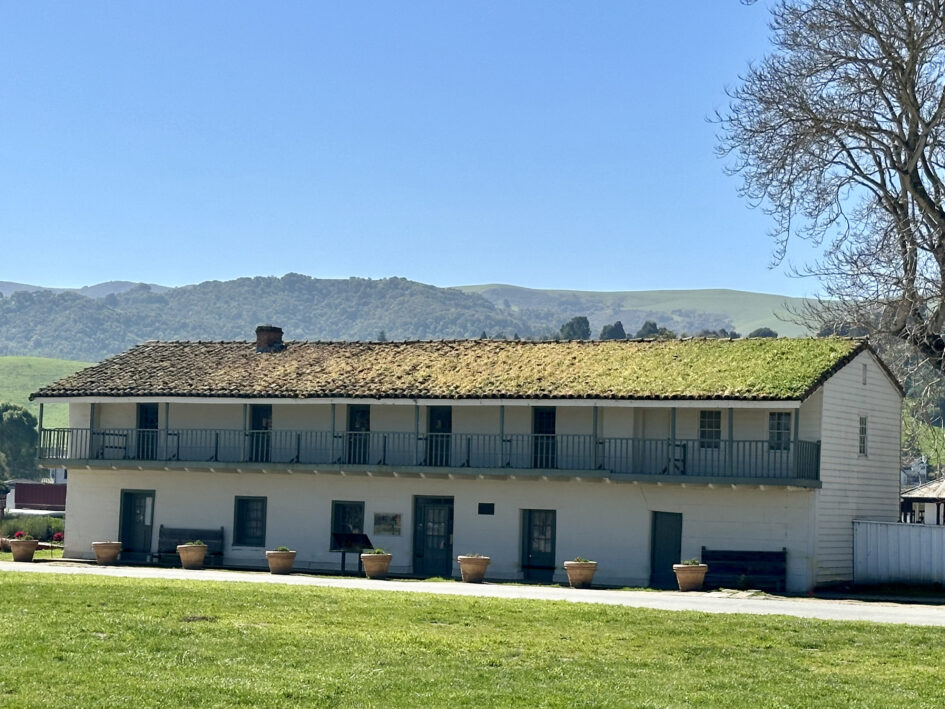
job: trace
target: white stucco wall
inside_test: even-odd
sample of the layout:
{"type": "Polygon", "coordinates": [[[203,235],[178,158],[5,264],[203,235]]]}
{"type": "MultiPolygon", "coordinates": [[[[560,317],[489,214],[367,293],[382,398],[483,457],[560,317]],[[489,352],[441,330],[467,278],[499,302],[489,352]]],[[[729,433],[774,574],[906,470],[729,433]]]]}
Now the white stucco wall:
{"type": "Polygon", "coordinates": [[[816,495],[816,583],[821,584],[850,580],[853,576],[853,519],[896,522],[899,515],[899,468],[901,437],[901,399],[898,391],[870,353],[863,352],[826,382],[823,388],[822,439],[820,475],[823,487],[816,495]],[[866,457],[858,454],[859,416],[868,417],[868,449],[866,457]],[[867,384],[862,384],[862,367],[867,365],[867,384]]]}
{"type": "Polygon", "coordinates": [[[811,524],[813,492],[809,490],[748,486],[661,485],[580,481],[398,478],[313,474],[159,471],[123,471],[78,469],[71,471],[66,528],[67,556],[91,557],[90,542],[119,537],[120,490],[155,490],[153,546],[156,550],[159,525],[225,529],[227,563],[264,566],[263,549],[231,547],[235,495],[267,497],[267,548],[284,544],[298,550],[297,569],[339,569],[340,555],[328,552],[332,500],[364,500],[366,531],[374,543],[394,553],[393,572],[411,572],[413,499],[415,495],[453,496],[455,513],[453,554],[479,552],[493,557],[489,572],[492,578],[520,579],[521,510],[525,509],[556,509],[556,565],[581,554],[601,562],[597,579],[602,584],[641,586],[649,584],[651,512],[658,511],[683,513],[682,558],[698,557],[702,546],[719,549],[750,548],[754,550],[788,550],[788,589],[802,592],[811,586],[813,565],[811,524]],[[383,536],[372,533],[374,513],[401,513],[402,536],[383,536]],[[478,502],[495,502],[495,516],[478,515],[478,502]]]}

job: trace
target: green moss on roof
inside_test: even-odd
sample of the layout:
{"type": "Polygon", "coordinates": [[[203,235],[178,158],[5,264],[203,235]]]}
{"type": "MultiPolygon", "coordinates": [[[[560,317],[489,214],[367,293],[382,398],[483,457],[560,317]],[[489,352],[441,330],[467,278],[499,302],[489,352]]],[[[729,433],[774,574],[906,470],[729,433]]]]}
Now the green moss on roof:
{"type": "Polygon", "coordinates": [[[335,343],[289,342],[283,352],[259,354],[249,342],[173,342],[144,344],[46,387],[32,396],[45,397],[104,396],[191,396],[316,398],[339,397],[368,398],[452,398],[775,399],[801,399],[866,345],[860,341],[836,338],[805,339],[774,339],[657,341],[551,342],[465,341],[393,343],[335,343]]]}

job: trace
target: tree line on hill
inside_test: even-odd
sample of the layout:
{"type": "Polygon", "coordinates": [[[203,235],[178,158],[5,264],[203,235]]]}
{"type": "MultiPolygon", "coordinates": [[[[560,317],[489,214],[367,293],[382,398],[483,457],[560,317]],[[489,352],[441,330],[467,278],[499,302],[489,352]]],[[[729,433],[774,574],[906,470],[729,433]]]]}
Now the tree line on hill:
{"type": "MultiPolygon", "coordinates": [[[[95,362],[147,340],[250,340],[257,324],[272,323],[283,328],[289,340],[413,340],[462,339],[486,336],[511,339],[590,339],[590,332],[561,332],[561,311],[518,309],[495,304],[483,296],[451,288],[440,288],[399,278],[379,279],[315,279],[298,273],[280,277],[242,278],[160,290],[144,284],[100,297],[48,290],[16,292],[0,299],[0,355],[29,355],[95,362]]],[[[666,317],[696,333],[698,327],[717,331],[733,329],[726,316],[695,311],[675,311],[666,317]]]]}

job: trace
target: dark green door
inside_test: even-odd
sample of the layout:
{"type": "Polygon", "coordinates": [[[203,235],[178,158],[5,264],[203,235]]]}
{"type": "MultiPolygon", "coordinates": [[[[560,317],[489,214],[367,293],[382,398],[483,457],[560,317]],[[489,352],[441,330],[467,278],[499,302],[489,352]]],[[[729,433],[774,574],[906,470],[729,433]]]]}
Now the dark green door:
{"type": "Polygon", "coordinates": [[[452,410],[450,406],[429,406],[428,425],[427,454],[427,464],[431,466],[450,466],[450,460],[452,421],[452,410]]]}
{"type": "Polygon", "coordinates": [[[654,511],[652,515],[651,536],[651,568],[650,587],[664,589],[674,589],[678,588],[672,566],[681,562],[681,544],[683,515],[679,513],[660,512],[654,511]]]}
{"type": "Polygon", "coordinates": [[[522,528],[522,566],[525,579],[540,582],[551,583],[555,570],[555,540],[556,510],[527,509],[523,511],[522,528]]]}
{"type": "Polygon", "coordinates": [[[122,545],[121,559],[127,561],[147,561],[150,557],[153,523],[154,499],[155,491],[134,491],[122,490],[121,495],[120,522],[119,538],[122,545]]]}
{"type": "Polygon", "coordinates": [[[270,432],[272,424],[272,405],[250,405],[249,456],[250,462],[270,462],[270,432]]]}
{"type": "Polygon", "coordinates": [[[536,407],[533,411],[533,467],[548,469],[556,467],[556,411],[554,407],[536,407]]]}
{"type": "Polygon", "coordinates": [[[137,460],[157,460],[158,428],[158,403],[145,403],[137,405],[137,460]]]}
{"type": "Polygon", "coordinates": [[[367,464],[369,461],[370,439],[370,405],[349,405],[347,411],[348,420],[347,424],[347,455],[346,462],[350,464],[367,464]]]}
{"type": "Polygon", "coordinates": [[[452,575],[453,559],[452,545],[453,525],[453,497],[444,498],[416,496],[414,508],[414,555],[413,566],[415,574],[429,577],[436,576],[448,578],[452,575]]]}

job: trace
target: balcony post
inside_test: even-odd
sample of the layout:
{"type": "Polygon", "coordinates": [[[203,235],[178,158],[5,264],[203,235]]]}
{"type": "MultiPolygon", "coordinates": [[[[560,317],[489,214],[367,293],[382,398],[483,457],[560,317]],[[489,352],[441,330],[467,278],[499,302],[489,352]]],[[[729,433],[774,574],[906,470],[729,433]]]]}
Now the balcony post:
{"type": "Polygon", "coordinates": [[[726,454],[726,468],[729,475],[734,475],[733,460],[734,438],[733,434],[734,428],[733,417],[734,419],[734,408],[729,406],[727,413],[728,435],[726,454]]]}
{"type": "Polygon", "coordinates": [[[668,453],[667,470],[670,474],[675,474],[676,452],[676,429],[677,409],[675,406],[670,408],[670,444],[668,453]]]}
{"type": "Polygon", "coordinates": [[[419,466],[419,405],[415,401],[414,410],[414,466],[419,466]]]}
{"type": "Polygon", "coordinates": [[[89,427],[87,458],[91,459],[95,457],[93,454],[94,442],[95,419],[96,407],[94,402],[90,404],[89,427]]]}
{"type": "Polygon", "coordinates": [[[504,405],[500,405],[499,408],[499,456],[498,467],[506,467],[505,462],[505,409],[504,405]]]}
{"type": "Polygon", "coordinates": [[[792,461],[792,472],[794,477],[798,477],[799,469],[798,440],[799,442],[799,417],[800,410],[799,408],[794,411],[793,418],[794,425],[793,430],[792,461]]]}
{"type": "Polygon", "coordinates": [[[330,430],[329,453],[329,459],[332,463],[336,462],[336,458],[334,450],[335,446],[335,437],[336,433],[335,429],[336,423],[335,424],[336,414],[336,405],[333,403],[330,404],[330,430]]]}
{"type": "Polygon", "coordinates": [[[164,451],[163,460],[170,460],[169,443],[169,403],[165,402],[164,407],[163,427],[164,451]]]}
{"type": "Polygon", "coordinates": [[[599,407],[595,405],[592,410],[592,424],[593,428],[592,453],[592,469],[596,470],[601,467],[599,452],[599,407]]]}

